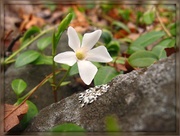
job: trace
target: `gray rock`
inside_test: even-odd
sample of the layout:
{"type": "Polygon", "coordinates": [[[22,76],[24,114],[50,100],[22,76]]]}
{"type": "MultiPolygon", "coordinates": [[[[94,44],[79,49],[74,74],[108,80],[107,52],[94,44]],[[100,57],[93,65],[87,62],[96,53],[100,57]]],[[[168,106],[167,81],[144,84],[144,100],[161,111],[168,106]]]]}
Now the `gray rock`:
{"type": "Polygon", "coordinates": [[[127,74],[120,75],[113,79],[110,83],[110,89],[96,100],[92,103],[81,107],[78,100],[79,93],[75,94],[49,106],[41,110],[37,116],[33,120],[29,126],[25,131],[30,132],[49,131],[53,127],[60,124],[69,122],[74,123],[84,128],[88,131],[106,131],[105,122],[105,117],[112,115],[116,116],[119,123],[120,130],[125,132],[129,131],[158,132],[176,132],[176,118],[179,116],[176,116],[176,99],[175,92],[176,88],[175,69],[175,55],[173,55],[156,63],[145,69],[135,70],[127,74]]]}

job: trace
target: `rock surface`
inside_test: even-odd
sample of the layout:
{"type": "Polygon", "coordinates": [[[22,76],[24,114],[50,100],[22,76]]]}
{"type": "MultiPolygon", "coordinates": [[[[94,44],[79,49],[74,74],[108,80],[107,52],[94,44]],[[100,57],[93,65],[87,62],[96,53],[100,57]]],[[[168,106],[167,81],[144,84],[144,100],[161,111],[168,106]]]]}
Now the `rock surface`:
{"type": "Polygon", "coordinates": [[[34,119],[26,130],[30,132],[49,131],[53,127],[60,124],[67,122],[74,123],[84,128],[88,131],[106,131],[104,120],[106,116],[111,115],[116,116],[119,123],[119,126],[122,131],[126,131],[161,132],[161,131],[168,132],[172,132],[176,131],[176,111],[176,100],[175,91],[176,87],[175,72],[175,55],[173,55],[156,63],[145,69],[137,70],[124,75],[120,75],[113,79],[110,83],[110,89],[96,100],[92,103],[81,107],[78,100],[79,93],[75,94],[49,106],[40,111],[38,115],[34,119]]]}

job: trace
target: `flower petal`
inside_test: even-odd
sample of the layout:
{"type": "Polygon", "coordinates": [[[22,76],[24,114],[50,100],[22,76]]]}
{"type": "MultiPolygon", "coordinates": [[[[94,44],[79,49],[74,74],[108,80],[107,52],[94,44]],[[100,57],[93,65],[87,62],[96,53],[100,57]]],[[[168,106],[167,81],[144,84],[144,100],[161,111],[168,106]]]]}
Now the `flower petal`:
{"type": "Polygon", "coordinates": [[[84,61],[79,61],[77,62],[80,76],[82,80],[83,80],[85,84],[89,85],[92,81],[93,80],[95,75],[96,75],[97,71],[97,70],[96,66],[89,61],[83,60],[84,61]]]}
{"type": "Polygon", "coordinates": [[[67,30],[68,38],[68,43],[71,48],[75,51],[79,48],[80,48],[80,41],[78,35],[76,31],[73,27],[69,26],[71,27],[68,27],[68,32],[67,30]]]}
{"type": "Polygon", "coordinates": [[[89,33],[84,34],[82,41],[82,47],[86,49],[86,51],[88,51],[96,44],[100,37],[102,33],[102,31],[100,30],[96,30],[96,31],[89,33]]]}
{"type": "Polygon", "coordinates": [[[66,64],[70,66],[71,66],[75,64],[77,60],[74,52],[72,51],[68,51],[66,52],[60,53],[55,56],[54,59],[55,62],[60,63],[66,64]]]}
{"type": "Polygon", "coordinates": [[[91,50],[87,53],[86,60],[97,62],[109,62],[113,60],[107,50],[106,47],[102,46],[100,46],[91,50]]]}

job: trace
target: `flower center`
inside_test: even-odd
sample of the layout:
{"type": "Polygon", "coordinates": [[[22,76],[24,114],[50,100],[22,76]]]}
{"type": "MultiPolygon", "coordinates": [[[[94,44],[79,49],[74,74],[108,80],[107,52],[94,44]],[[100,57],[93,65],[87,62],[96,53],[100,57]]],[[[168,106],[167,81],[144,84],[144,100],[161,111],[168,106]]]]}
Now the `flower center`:
{"type": "Polygon", "coordinates": [[[77,59],[82,60],[85,58],[85,54],[81,51],[77,51],[76,54],[77,59]]]}

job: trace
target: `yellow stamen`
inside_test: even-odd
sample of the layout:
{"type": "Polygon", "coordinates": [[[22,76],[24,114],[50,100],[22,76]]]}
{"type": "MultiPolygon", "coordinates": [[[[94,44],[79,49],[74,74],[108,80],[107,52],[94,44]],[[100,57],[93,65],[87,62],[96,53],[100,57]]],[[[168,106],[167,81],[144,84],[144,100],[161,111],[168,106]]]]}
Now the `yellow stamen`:
{"type": "Polygon", "coordinates": [[[77,51],[79,52],[76,52],[76,55],[77,59],[82,60],[85,58],[85,54],[81,51],[77,51]]]}

